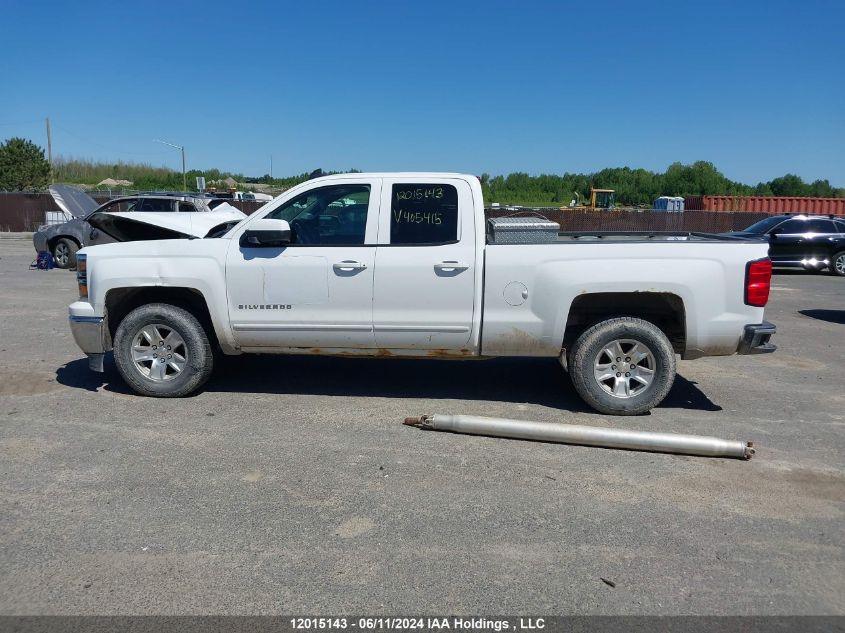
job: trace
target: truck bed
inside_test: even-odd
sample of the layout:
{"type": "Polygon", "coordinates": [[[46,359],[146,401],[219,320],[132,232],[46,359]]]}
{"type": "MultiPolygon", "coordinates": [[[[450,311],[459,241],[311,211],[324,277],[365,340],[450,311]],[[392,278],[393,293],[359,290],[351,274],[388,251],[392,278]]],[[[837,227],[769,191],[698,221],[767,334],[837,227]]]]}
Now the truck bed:
{"type": "Polygon", "coordinates": [[[729,242],[744,241],[743,238],[721,234],[672,230],[660,231],[651,229],[642,231],[593,229],[570,231],[562,231],[559,223],[540,214],[533,214],[529,216],[504,216],[487,218],[485,236],[487,245],[539,244],[588,242],[592,243],[599,242],[629,243],[634,242],[729,242]]]}
{"type": "Polygon", "coordinates": [[[532,245],[558,243],[596,242],[617,243],[644,242],[673,242],[677,241],[700,242],[719,242],[728,243],[742,241],[760,241],[750,238],[738,237],[719,234],[692,232],[621,231],[620,231],[558,231],[556,237],[552,239],[536,236],[536,239],[531,239],[531,233],[527,232],[522,233],[518,241],[507,238],[503,240],[497,239],[488,232],[487,239],[487,245],[532,245]]]}
{"type": "Polygon", "coordinates": [[[670,241],[713,241],[726,242],[743,241],[742,238],[735,238],[717,234],[696,232],[669,232],[641,231],[576,231],[568,232],[560,231],[558,235],[557,241],[567,242],[582,241],[629,242],[670,241]]]}
{"type": "Polygon", "coordinates": [[[488,355],[525,355],[525,349],[531,349],[534,356],[552,355],[559,350],[573,309],[580,310],[581,301],[603,300],[611,308],[621,310],[629,295],[634,294],[633,304],[642,304],[657,295],[683,308],[684,358],[735,353],[745,324],[763,322],[763,309],[744,304],[745,269],[748,262],[767,257],[768,244],[757,240],[737,240],[705,233],[677,232],[558,232],[548,241],[500,243],[487,243],[485,259],[482,353],[488,355]]]}

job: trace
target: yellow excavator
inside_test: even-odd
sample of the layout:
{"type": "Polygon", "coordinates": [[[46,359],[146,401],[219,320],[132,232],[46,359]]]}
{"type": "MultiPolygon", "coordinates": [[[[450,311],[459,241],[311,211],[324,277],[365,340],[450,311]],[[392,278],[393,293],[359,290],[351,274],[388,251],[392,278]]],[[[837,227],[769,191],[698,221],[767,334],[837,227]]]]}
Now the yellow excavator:
{"type": "MultiPolygon", "coordinates": [[[[575,191],[576,198],[570,204],[569,209],[611,209],[615,207],[615,190],[609,189],[603,189],[591,188],[590,193],[590,199],[588,203],[583,205],[580,204],[580,195],[575,191]]],[[[560,207],[563,209],[567,207],[560,207]]]]}
{"type": "Polygon", "coordinates": [[[608,209],[615,207],[615,190],[609,189],[601,189],[591,188],[591,196],[589,208],[608,209]]]}

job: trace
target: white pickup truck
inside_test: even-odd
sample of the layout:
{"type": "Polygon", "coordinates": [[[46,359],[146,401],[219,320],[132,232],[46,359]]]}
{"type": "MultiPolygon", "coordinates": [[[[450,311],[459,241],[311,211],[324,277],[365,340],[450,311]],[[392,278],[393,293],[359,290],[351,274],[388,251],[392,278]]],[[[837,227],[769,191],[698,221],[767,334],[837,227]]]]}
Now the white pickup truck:
{"type": "Polygon", "coordinates": [[[772,277],[766,242],[700,234],[564,233],[543,218],[486,219],[480,184],[475,176],[438,173],[356,174],[323,176],[292,188],[218,238],[126,242],[85,248],[79,252],[79,300],[69,306],[71,330],[94,370],[102,371],[104,353],[113,350],[118,371],[130,387],[141,395],[179,397],[197,390],[211,376],[216,349],[226,355],[264,353],[449,358],[512,356],[560,357],[583,400],[601,412],[625,415],[642,413],[662,402],[675,378],[676,358],[771,352],[775,327],[762,319],[772,277]]]}

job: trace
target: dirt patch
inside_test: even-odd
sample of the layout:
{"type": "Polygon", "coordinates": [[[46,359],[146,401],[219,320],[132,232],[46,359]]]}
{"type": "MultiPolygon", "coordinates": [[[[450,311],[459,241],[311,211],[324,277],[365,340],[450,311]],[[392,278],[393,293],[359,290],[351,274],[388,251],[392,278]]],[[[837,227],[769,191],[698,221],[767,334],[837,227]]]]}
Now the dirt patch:
{"type": "Polygon", "coordinates": [[[760,360],[768,365],[772,365],[790,369],[817,371],[827,368],[827,365],[817,361],[784,354],[773,354],[760,360]]]}
{"type": "Polygon", "coordinates": [[[678,477],[669,485],[661,484],[651,492],[659,492],[660,498],[673,501],[692,511],[700,507],[702,500],[729,513],[745,516],[799,522],[809,517],[841,519],[844,513],[842,503],[845,498],[845,477],[841,471],[801,467],[800,468],[779,464],[772,468],[765,461],[769,457],[763,452],[750,462],[722,463],[715,461],[702,464],[697,474],[678,477]],[[724,482],[735,478],[740,470],[744,473],[742,479],[726,490],[724,482]]]}
{"type": "Polygon", "coordinates": [[[55,374],[46,372],[22,372],[6,369],[0,369],[0,396],[27,396],[47,393],[61,389],[61,385],[55,381],[55,374]]]}
{"type": "Polygon", "coordinates": [[[371,531],[376,527],[373,521],[365,517],[353,517],[342,523],[335,529],[334,534],[342,538],[353,538],[367,533],[371,531]]]}
{"type": "Polygon", "coordinates": [[[53,445],[42,439],[29,437],[23,438],[17,438],[9,437],[0,440],[0,457],[4,461],[13,461],[24,462],[44,456],[48,451],[52,449],[53,445]]]}
{"type": "Polygon", "coordinates": [[[797,489],[796,492],[802,495],[808,495],[820,499],[838,502],[845,502],[845,477],[840,472],[819,470],[806,468],[795,468],[783,474],[782,477],[785,483],[797,489]]]}

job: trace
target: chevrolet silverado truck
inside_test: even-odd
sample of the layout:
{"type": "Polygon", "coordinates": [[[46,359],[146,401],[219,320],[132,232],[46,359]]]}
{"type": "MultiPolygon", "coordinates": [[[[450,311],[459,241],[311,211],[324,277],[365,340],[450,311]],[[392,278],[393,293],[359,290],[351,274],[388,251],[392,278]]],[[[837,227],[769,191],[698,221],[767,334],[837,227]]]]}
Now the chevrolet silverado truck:
{"type": "Polygon", "coordinates": [[[78,252],[79,300],[69,306],[70,329],[94,371],[103,371],[103,355],[112,349],[118,371],[132,390],[144,396],[179,397],[198,390],[210,377],[214,364],[229,355],[261,353],[465,359],[503,356],[560,358],[580,396],[599,412],[622,415],[642,414],[663,401],[674,381],[677,355],[681,358],[771,352],[775,327],[763,319],[770,288],[771,264],[764,241],[690,233],[568,233],[542,217],[486,218],[480,184],[476,176],[436,173],[355,174],[319,177],[292,188],[217,238],[138,241],[88,247],[78,252]]]}

